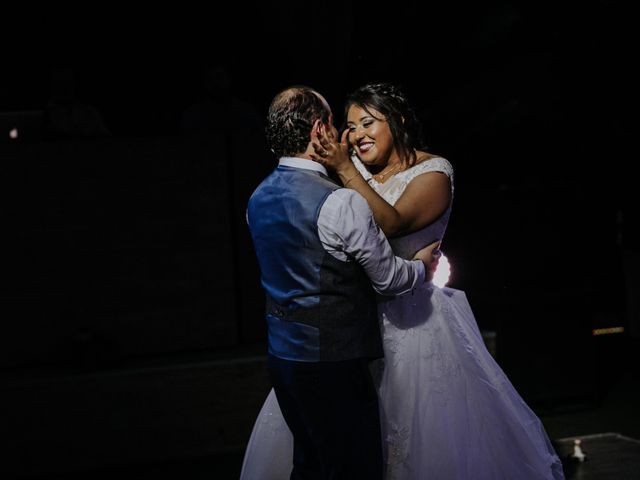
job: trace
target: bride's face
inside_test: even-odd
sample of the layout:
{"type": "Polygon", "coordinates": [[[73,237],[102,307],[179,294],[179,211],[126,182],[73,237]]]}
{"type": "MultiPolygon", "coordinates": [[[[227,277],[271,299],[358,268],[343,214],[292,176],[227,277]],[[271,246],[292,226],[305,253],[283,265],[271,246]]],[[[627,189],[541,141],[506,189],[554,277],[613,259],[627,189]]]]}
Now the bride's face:
{"type": "Polygon", "coordinates": [[[369,107],[368,111],[356,105],[351,105],[347,113],[348,140],[355,150],[358,156],[363,163],[368,166],[373,166],[382,167],[386,166],[391,156],[395,151],[393,140],[393,136],[388,123],[383,114],[374,109],[369,107]]]}

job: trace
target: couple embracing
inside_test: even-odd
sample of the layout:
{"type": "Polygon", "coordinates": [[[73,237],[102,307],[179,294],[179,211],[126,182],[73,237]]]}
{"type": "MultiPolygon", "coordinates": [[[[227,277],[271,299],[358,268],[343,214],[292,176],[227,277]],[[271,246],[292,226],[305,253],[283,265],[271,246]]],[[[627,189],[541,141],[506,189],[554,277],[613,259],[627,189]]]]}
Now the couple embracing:
{"type": "Polygon", "coordinates": [[[447,159],[428,153],[422,146],[421,127],[404,94],[394,85],[381,83],[362,86],[347,98],[345,113],[347,128],[339,138],[330,108],[322,94],[306,86],[294,86],[279,92],[270,104],[266,132],[269,145],[279,160],[278,167],[258,187],[249,200],[247,218],[261,271],[261,281],[267,295],[268,367],[273,387],[260,412],[246,450],[241,480],[314,479],[562,479],[562,466],[538,418],[523,401],[486,348],[463,291],[435,286],[432,280],[451,209],[453,193],[453,170],[447,159]],[[341,185],[330,178],[327,168],[340,177],[341,185]]]}

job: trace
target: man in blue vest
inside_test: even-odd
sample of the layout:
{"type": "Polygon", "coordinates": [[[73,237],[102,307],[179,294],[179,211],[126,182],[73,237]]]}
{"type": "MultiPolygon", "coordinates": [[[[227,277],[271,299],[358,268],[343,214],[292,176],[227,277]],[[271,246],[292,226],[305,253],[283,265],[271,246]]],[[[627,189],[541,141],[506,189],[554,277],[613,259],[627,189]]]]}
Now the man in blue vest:
{"type": "Polygon", "coordinates": [[[249,200],[247,218],[260,268],[262,284],[266,292],[270,376],[283,415],[294,437],[294,466],[290,479],[382,479],[382,450],[377,395],[368,367],[370,361],[383,355],[374,293],[395,295],[407,292],[430,277],[437,261],[434,244],[417,253],[412,262],[395,257],[385,236],[375,223],[372,213],[362,195],[333,183],[322,165],[312,160],[311,132],[321,123],[333,130],[331,111],[323,96],[307,86],[293,86],[278,93],[269,108],[266,132],[269,146],[279,159],[279,166],[258,187],[249,200]]]}

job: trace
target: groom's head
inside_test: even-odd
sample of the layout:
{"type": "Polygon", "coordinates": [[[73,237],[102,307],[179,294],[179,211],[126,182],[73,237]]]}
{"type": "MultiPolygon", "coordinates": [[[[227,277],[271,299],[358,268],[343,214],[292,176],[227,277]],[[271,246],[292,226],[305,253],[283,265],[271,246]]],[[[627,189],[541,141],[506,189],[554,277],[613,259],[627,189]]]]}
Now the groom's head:
{"type": "Polygon", "coordinates": [[[330,107],[324,97],[310,87],[297,85],[285,89],[278,93],[271,102],[268,113],[266,129],[266,137],[268,146],[278,158],[284,156],[303,156],[309,147],[313,127],[316,121],[320,120],[327,125],[333,121],[330,107]]]}

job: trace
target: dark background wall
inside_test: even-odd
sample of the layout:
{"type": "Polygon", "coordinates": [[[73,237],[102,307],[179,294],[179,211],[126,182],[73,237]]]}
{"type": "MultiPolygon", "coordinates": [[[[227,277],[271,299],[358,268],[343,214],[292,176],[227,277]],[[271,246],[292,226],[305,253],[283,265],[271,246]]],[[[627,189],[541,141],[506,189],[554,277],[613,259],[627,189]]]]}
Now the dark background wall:
{"type": "Polygon", "coordinates": [[[263,369],[265,338],[258,273],[243,218],[248,194],[276,163],[262,143],[262,122],[270,99],[280,88],[297,83],[312,85],[327,96],[341,122],[345,93],[370,80],[390,80],[402,84],[422,119],[430,150],[451,160],[456,172],[455,207],[444,247],[454,266],[451,286],[465,290],[482,329],[497,332],[497,358],[529,403],[552,407],[570,397],[596,395],[607,385],[594,371],[607,372],[627,354],[628,340],[638,336],[637,281],[638,252],[636,191],[631,173],[636,91],[633,18],[623,1],[587,1],[576,5],[539,2],[527,6],[516,2],[395,2],[384,7],[354,2],[282,2],[212,6],[213,11],[103,8],[57,9],[7,13],[1,18],[3,51],[0,80],[0,112],[41,111],[51,118],[51,71],[68,66],[74,73],[76,98],[99,113],[107,133],[64,135],[45,128],[34,140],[0,141],[4,251],[2,297],[4,334],[0,337],[6,420],[15,449],[13,469],[26,474],[241,449],[269,384],[263,369]],[[205,68],[222,65],[229,76],[229,91],[203,107],[205,68]],[[593,337],[593,328],[624,326],[623,336],[593,337]],[[587,368],[568,379],[563,371],[577,356],[587,368]]]}

